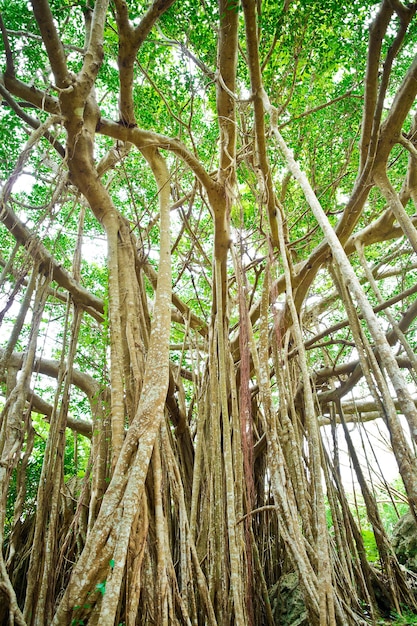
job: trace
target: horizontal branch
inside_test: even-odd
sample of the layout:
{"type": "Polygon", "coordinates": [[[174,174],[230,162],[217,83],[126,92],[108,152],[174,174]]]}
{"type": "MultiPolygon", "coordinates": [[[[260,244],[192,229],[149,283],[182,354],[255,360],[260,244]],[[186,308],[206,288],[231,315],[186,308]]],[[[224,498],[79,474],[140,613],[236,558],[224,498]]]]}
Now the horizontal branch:
{"type": "MultiPolygon", "coordinates": [[[[331,367],[324,368],[315,373],[315,382],[317,386],[324,383],[331,378],[342,378],[349,376],[339,387],[327,390],[317,394],[317,399],[321,406],[332,403],[348,394],[356,385],[363,376],[363,372],[362,367],[359,361],[352,361],[350,362],[333,368],[331,367]]],[[[398,367],[403,368],[412,369],[412,365],[410,361],[407,357],[397,356],[395,359],[398,367]]]]}
{"type": "MultiPolygon", "coordinates": [[[[53,407],[39,396],[33,390],[29,389],[27,396],[27,401],[32,410],[44,416],[49,424],[52,415],[53,407]]],[[[79,434],[91,439],[93,434],[93,423],[85,420],[77,419],[67,416],[66,423],[67,428],[74,431],[79,434]]]]}
{"type": "MultiPolygon", "coordinates": [[[[305,342],[306,349],[315,349],[315,344],[323,338],[350,325],[348,319],[329,327],[305,342]]],[[[383,303],[378,305],[373,308],[374,312],[378,313],[412,295],[417,293],[417,285],[414,286],[394,296],[383,303]]],[[[404,332],[411,322],[417,314],[417,311],[411,320],[407,316],[407,323],[403,322],[403,320],[407,315],[407,310],[403,315],[399,323],[400,328],[404,332]]],[[[359,311],[358,318],[362,320],[362,315],[359,311]]],[[[296,353],[294,351],[288,356],[292,356],[296,353]]]]}
{"type": "Polygon", "coordinates": [[[28,227],[24,225],[8,204],[3,202],[0,206],[0,220],[14,237],[16,241],[29,250],[32,257],[39,264],[41,273],[49,274],[59,285],[70,293],[74,301],[84,309],[95,317],[98,317],[99,321],[103,321],[101,316],[104,315],[104,304],[102,300],[93,295],[79,284],[53,257],[37,237],[32,232],[28,227]]]}
{"type": "MultiPolygon", "coordinates": [[[[71,377],[71,382],[82,391],[83,391],[90,400],[96,399],[102,391],[102,387],[100,385],[93,377],[86,373],[73,369],[71,377]]],[[[58,378],[58,373],[61,366],[60,361],[37,357],[34,362],[33,371],[41,374],[55,378],[58,378]]],[[[24,357],[24,353],[17,353],[15,352],[9,357],[7,365],[19,369],[22,365],[24,357]]],[[[0,361],[4,353],[4,349],[0,348],[0,361]]]]}
{"type": "MultiPolygon", "coordinates": [[[[24,37],[28,39],[31,39],[35,41],[43,42],[42,36],[34,33],[31,33],[26,30],[15,30],[7,28],[6,31],[8,36],[15,37],[20,39],[24,37]]],[[[62,42],[63,48],[67,50],[77,52],[81,54],[85,54],[85,49],[68,43],[62,42]]]]}
{"type": "MultiPolygon", "coordinates": [[[[380,411],[379,412],[376,405],[373,401],[365,400],[360,400],[353,402],[347,402],[342,404],[342,408],[345,422],[348,423],[360,422],[360,423],[372,421],[376,419],[383,418],[380,411]]],[[[328,411],[324,409],[322,417],[320,419],[320,426],[329,425],[335,422],[333,420],[330,416],[328,411]]],[[[400,411],[400,407],[398,401],[394,399],[394,405],[397,411],[400,411]]],[[[340,419],[337,414],[335,420],[336,424],[341,423],[340,419]]],[[[417,408],[417,399],[416,396],[413,400],[417,408]]]]}
{"type": "MultiPolygon", "coordinates": [[[[23,109],[20,103],[16,102],[11,95],[0,82],[0,95],[4,98],[3,102],[9,106],[17,115],[33,129],[38,129],[41,124],[39,120],[28,115],[23,109]]],[[[47,129],[43,134],[43,137],[55,148],[62,158],[65,158],[65,148],[61,144],[47,129]]]]}
{"type": "MultiPolygon", "coordinates": [[[[101,387],[97,381],[87,374],[74,369],[71,375],[71,382],[86,395],[89,400],[90,404],[96,403],[102,391],[101,387]]],[[[33,371],[57,379],[61,365],[60,361],[41,358],[35,358],[33,371]]],[[[49,422],[53,410],[52,405],[47,402],[33,391],[29,389],[27,395],[27,402],[31,405],[32,409],[44,415],[49,422]]],[[[85,420],[75,419],[67,416],[67,427],[91,439],[93,424],[85,420]]],[[[23,362],[25,356],[21,353],[13,353],[9,358],[6,367],[11,367],[17,369],[21,369],[23,362]]],[[[2,358],[5,350],[0,347],[0,362],[2,358]]],[[[3,373],[3,383],[7,378],[3,373]]]]}
{"type": "Polygon", "coordinates": [[[214,193],[218,193],[218,186],[216,182],[205,169],[201,163],[187,148],[182,142],[177,139],[168,137],[154,132],[141,129],[135,127],[131,128],[101,117],[97,129],[98,133],[111,137],[118,140],[133,143],[140,150],[151,147],[155,147],[169,151],[177,156],[192,170],[207,192],[209,196],[214,193]]]}

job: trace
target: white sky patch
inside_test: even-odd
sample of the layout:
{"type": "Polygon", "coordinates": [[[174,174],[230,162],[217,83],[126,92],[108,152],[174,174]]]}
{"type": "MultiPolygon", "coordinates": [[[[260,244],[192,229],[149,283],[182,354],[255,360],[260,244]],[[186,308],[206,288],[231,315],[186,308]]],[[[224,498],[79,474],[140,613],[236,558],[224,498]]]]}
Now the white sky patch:
{"type": "Polygon", "coordinates": [[[277,301],[273,304],[273,308],[277,311],[283,312],[285,309],[285,301],[283,300],[277,299],[277,301]]]}
{"type": "Polygon", "coordinates": [[[214,112],[209,108],[203,105],[203,118],[205,123],[209,126],[213,124],[215,120],[214,112]]]}
{"type": "Polygon", "coordinates": [[[239,86],[239,98],[242,100],[248,100],[250,99],[252,94],[251,93],[250,89],[248,89],[245,85],[241,84],[239,86]]]}
{"type": "Polygon", "coordinates": [[[149,256],[148,254],[149,259],[150,259],[158,263],[159,263],[160,258],[159,249],[157,249],[151,248],[149,251],[149,256]]]}
{"type": "Polygon", "coordinates": [[[339,68],[334,76],[333,75],[332,81],[333,83],[338,84],[342,81],[345,74],[345,69],[343,68],[339,68]]]}
{"type": "Polygon", "coordinates": [[[103,236],[97,236],[93,237],[89,236],[83,236],[82,247],[82,259],[90,263],[96,263],[100,265],[105,263],[107,258],[107,239],[103,236]]]}
{"type": "Polygon", "coordinates": [[[123,202],[127,202],[129,195],[126,189],[124,188],[120,188],[117,193],[118,198],[123,202]]]}
{"type": "Polygon", "coordinates": [[[349,195],[343,192],[342,190],[338,189],[336,192],[336,198],[338,205],[344,205],[348,202],[349,198],[349,195]]]}
{"type": "MultiPolygon", "coordinates": [[[[348,423],[347,427],[361,467],[367,482],[376,487],[385,481],[390,485],[399,475],[398,465],[390,445],[389,433],[381,417],[373,421],[362,423],[348,423]]],[[[351,462],[347,444],[345,438],[342,425],[336,427],[337,433],[337,443],[340,465],[342,482],[347,492],[352,492],[360,487],[351,462]]],[[[331,458],[333,458],[333,445],[330,425],[321,427],[325,430],[325,438],[331,458]]],[[[400,416],[405,434],[409,440],[409,433],[408,426],[404,418],[400,416]]]]}
{"type": "Polygon", "coordinates": [[[21,174],[15,182],[13,186],[13,192],[20,193],[24,192],[29,194],[32,190],[33,186],[36,182],[36,178],[35,173],[32,174],[28,172],[21,174]]]}
{"type": "Polygon", "coordinates": [[[350,68],[340,67],[337,71],[332,78],[332,82],[335,84],[339,84],[343,79],[346,75],[352,75],[356,73],[356,69],[352,68],[350,68]]]}

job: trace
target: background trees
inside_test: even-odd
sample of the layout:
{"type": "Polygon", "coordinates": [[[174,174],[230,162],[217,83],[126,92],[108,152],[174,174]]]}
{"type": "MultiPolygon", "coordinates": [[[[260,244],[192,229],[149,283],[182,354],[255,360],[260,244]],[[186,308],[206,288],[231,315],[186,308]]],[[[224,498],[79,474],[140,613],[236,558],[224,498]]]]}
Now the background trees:
{"type": "Polygon", "coordinates": [[[4,3],[1,22],[4,50],[0,160],[2,170],[1,221],[1,330],[0,375],[4,397],[0,433],[1,540],[5,547],[0,560],[1,619],[19,624],[274,624],[268,592],[285,573],[296,573],[310,624],[354,624],[415,603],[408,581],[394,554],[377,505],[375,476],[361,461],[347,424],[377,417],[385,425],[412,512],[417,512],[415,375],[416,161],[414,102],[417,89],[415,5],[396,1],[339,3],[300,2],[200,2],[158,0],[152,4],[33,0],[31,9],[25,2],[4,3]],[[378,568],[368,562],[363,538],[345,492],[338,444],[344,439],[376,543],[378,568]]]}

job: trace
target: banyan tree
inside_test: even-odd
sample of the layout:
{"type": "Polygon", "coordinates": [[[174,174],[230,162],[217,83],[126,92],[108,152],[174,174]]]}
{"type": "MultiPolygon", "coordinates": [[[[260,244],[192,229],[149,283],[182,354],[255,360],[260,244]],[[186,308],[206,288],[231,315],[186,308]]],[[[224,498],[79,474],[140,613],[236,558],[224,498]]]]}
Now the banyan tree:
{"type": "Polygon", "coordinates": [[[390,457],[404,501],[417,520],[417,353],[417,210],[417,3],[392,0],[315,1],[311,0],[41,0],[1,2],[0,163],[0,623],[22,626],[115,625],[263,626],[284,623],[283,577],[292,575],[304,609],[297,623],[325,626],[376,623],[391,613],[417,610],[411,573],[400,563],[381,515],[380,490],[395,504],[396,495],[384,471],[390,457]],[[372,419],[392,452],[377,453],[366,428],[372,419]],[[375,543],[376,558],[370,559],[352,492],[375,543]]]}

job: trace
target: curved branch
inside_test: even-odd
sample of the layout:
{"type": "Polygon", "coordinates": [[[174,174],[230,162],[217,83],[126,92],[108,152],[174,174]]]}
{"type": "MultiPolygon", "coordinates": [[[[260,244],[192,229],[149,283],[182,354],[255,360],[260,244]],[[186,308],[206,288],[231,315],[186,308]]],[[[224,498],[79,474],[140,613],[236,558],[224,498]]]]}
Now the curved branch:
{"type": "MultiPolygon", "coordinates": [[[[339,400],[351,391],[362,377],[363,373],[362,367],[359,361],[355,361],[333,368],[325,368],[317,373],[316,384],[320,381],[326,381],[328,378],[345,376],[350,374],[348,379],[343,382],[340,386],[334,389],[322,392],[317,394],[317,399],[322,406],[339,400]]],[[[396,361],[399,368],[406,369],[412,369],[412,365],[407,357],[396,357],[396,361]]]]}
{"type": "MultiPolygon", "coordinates": [[[[85,393],[90,400],[97,398],[101,391],[101,388],[98,382],[88,374],[74,369],[71,376],[72,383],[85,393]]],[[[60,362],[55,360],[36,357],[34,362],[33,371],[48,376],[55,378],[58,378],[60,362]]],[[[20,369],[22,365],[24,357],[24,353],[17,353],[15,352],[9,357],[8,364],[16,368],[20,369]]],[[[5,351],[0,347],[0,359],[5,351]]]]}
{"type": "Polygon", "coordinates": [[[29,86],[24,82],[20,80],[13,74],[12,75],[7,69],[3,76],[4,85],[12,95],[30,103],[40,110],[53,114],[59,115],[61,111],[58,99],[33,86],[29,86]]]}
{"type": "MultiPolygon", "coordinates": [[[[32,128],[35,129],[39,128],[41,124],[39,120],[32,117],[25,112],[19,104],[11,96],[4,86],[0,82],[0,94],[4,100],[17,115],[32,128]]],[[[50,132],[46,130],[43,135],[57,151],[59,155],[63,158],[65,157],[65,149],[58,140],[54,138],[50,132]]]]}
{"type": "Polygon", "coordinates": [[[102,321],[102,316],[104,313],[104,304],[102,300],[93,295],[79,284],[60,264],[55,261],[53,257],[43,245],[21,221],[7,203],[2,202],[0,205],[0,219],[14,237],[16,241],[27,248],[30,252],[33,258],[39,263],[40,271],[46,274],[51,273],[52,279],[56,281],[61,287],[69,291],[74,301],[89,312],[95,317],[99,314],[98,321],[102,321]]]}
{"type": "Polygon", "coordinates": [[[379,168],[385,168],[390,153],[394,143],[398,140],[401,135],[402,126],[414,103],[417,93],[417,55],[413,61],[399,89],[396,94],[392,105],[386,118],[381,126],[379,145],[375,161],[375,166],[379,168]]]}
{"type": "MultiPolygon", "coordinates": [[[[393,13],[393,9],[389,0],[385,0],[382,4],[380,9],[375,19],[370,28],[367,64],[365,80],[365,94],[362,124],[362,134],[360,143],[361,151],[361,160],[360,171],[364,168],[367,159],[372,136],[375,131],[374,126],[374,119],[378,98],[378,81],[379,63],[382,46],[382,42],[391,19],[393,13]]],[[[377,127],[379,127],[379,121],[377,127]]]]}
{"type": "MultiPolygon", "coordinates": [[[[47,422],[50,423],[50,419],[53,411],[53,406],[44,400],[32,390],[30,389],[27,395],[27,401],[33,411],[45,416],[47,422]]],[[[67,428],[74,431],[79,434],[91,439],[93,435],[93,424],[85,420],[75,419],[67,415],[66,422],[67,428]]]]}
{"type": "Polygon", "coordinates": [[[102,118],[98,125],[97,132],[119,140],[133,143],[139,150],[154,147],[170,151],[180,158],[193,172],[202,184],[209,196],[219,193],[219,184],[210,176],[201,163],[186,147],[181,141],[154,132],[136,128],[130,128],[104,118],[102,118]]]}
{"type": "MultiPolygon", "coordinates": [[[[316,343],[323,338],[348,326],[349,324],[348,320],[345,320],[334,325],[319,333],[312,338],[305,342],[306,349],[313,349],[316,343]]],[[[392,297],[382,304],[375,306],[373,310],[377,313],[416,293],[417,293],[417,285],[414,286],[392,297]]],[[[407,310],[403,315],[399,323],[400,329],[405,333],[417,315],[416,306],[417,308],[417,299],[407,310]]],[[[391,333],[387,333],[388,342],[392,343],[391,333]]],[[[361,313],[358,313],[358,318],[362,319],[361,313]]]]}
{"type": "Polygon", "coordinates": [[[128,16],[128,7],[125,0],[115,0],[117,27],[118,25],[119,42],[118,61],[120,85],[120,91],[119,106],[121,123],[128,126],[135,125],[135,120],[133,96],[134,65],[137,53],[142,44],[154,25],[163,13],[165,13],[176,0],[155,0],[143,16],[139,25],[135,28],[130,24],[128,16]]]}
{"type": "Polygon", "coordinates": [[[69,85],[70,79],[64,50],[61,39],[57,31],[51,9],[48,0],[32,0],[32,6],[34,15],[40,31],[43,42],[45,46],[54,76],[57,87],[63,89],[69,85]]]}
{"type": "MultiPolygon", "coordinates": [[[[71,383],[83,392],[87,397],[91,405],[95,405],[102,391],[101,387],[97,381],[87,374],[74,369],[71,371],[71,383]]],[[[59,375],[59,370],[61,366],[60,362],[50,359],[46,359],[37,357],[34,362],[33,371],[57,379],[59,375]]],[[[34,391],[29,389],[27,395],[27,402],[38,412],[44,415],[49,419],[51,417],[53,409],[51,405],[40,397],[34,391]]],[[[67,417],[67,427],[89,438],[92,438],[92,423],[88,421],[67,417]]],[[[9,357],[7,365],[17,369],[21,369],[24,359],[24,354],[15,352],[9,357]]],[[[0,360],[6,351],[0,348],[0,360]]]]}

